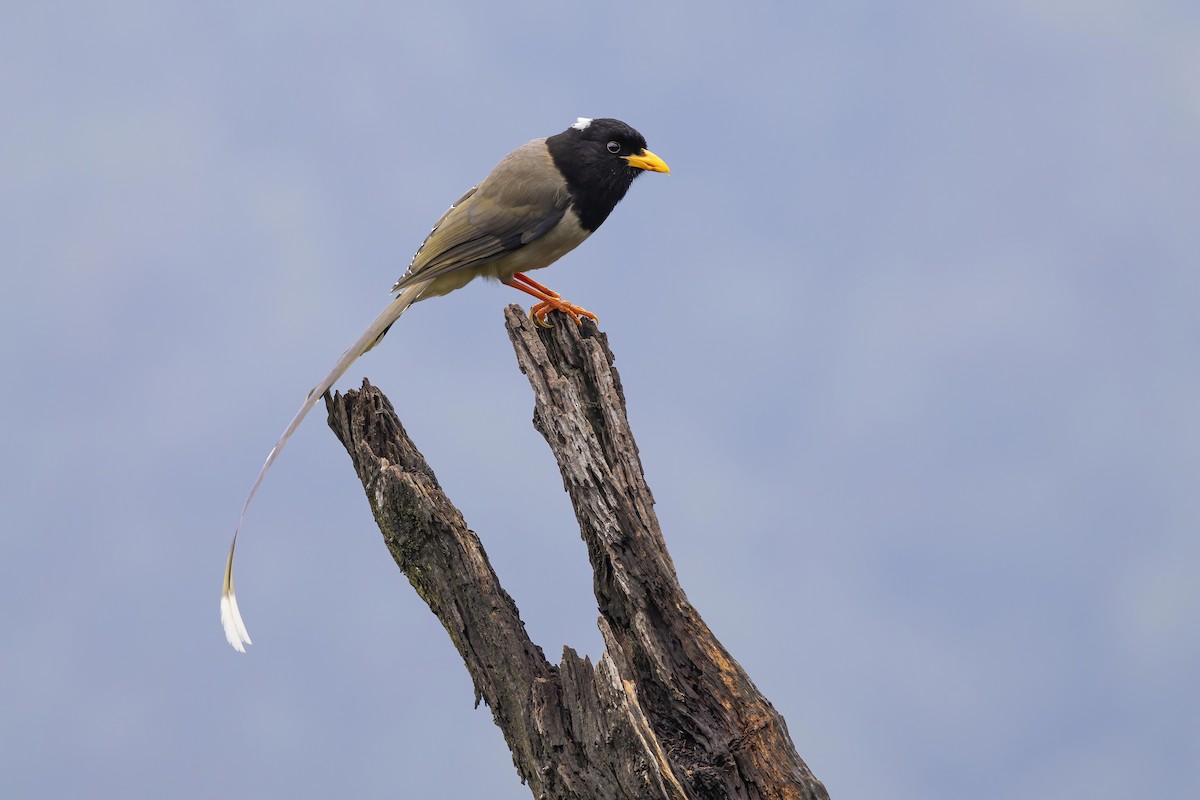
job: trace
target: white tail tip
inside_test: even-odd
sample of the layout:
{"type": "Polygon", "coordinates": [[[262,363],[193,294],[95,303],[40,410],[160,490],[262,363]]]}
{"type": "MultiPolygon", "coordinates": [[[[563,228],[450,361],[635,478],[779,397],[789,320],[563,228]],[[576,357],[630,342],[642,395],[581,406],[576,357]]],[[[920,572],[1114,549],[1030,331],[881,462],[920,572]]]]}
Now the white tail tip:
{"type": "Polygon", "coordinates": [[[221,621],[227,641],[237,652],[245,653],[244,645],[252,643],[240,614],[234,592],[231,587],[227,590],[222,592],[221,601],[221,621]]]}

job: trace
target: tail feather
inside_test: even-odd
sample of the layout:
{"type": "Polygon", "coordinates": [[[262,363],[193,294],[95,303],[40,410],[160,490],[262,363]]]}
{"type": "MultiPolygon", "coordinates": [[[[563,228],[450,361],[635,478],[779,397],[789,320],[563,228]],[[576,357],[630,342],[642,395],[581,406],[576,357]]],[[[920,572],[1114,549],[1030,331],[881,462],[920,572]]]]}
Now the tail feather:
{"type": "Polygon", "coordinates": [[[248,509],[266,474],[287,442],[317,402],[349,368],[358,358],[377,344],[406,309],[421,296],[429,282],[422,282],[405,288],[386,308],[350,348],[345,351],[329,373],[310,391],[301,407],[269,453],[245,501],[236,526],[226,563],[221,598],[221,621],[227,641],[237,652],[245,652],[244,645],[251,642],[238,608],[233,581],[233,566],[238,533],[248,509]]]}

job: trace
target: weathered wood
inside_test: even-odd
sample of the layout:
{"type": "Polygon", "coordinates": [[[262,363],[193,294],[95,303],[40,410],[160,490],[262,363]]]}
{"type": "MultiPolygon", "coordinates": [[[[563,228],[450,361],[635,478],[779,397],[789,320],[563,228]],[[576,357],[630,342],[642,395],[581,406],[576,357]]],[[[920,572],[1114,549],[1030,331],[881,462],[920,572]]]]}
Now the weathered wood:
{"type": "Polygon", "coordinates": [[[550,665],[526,633],[514,603],[500,585],[479,540],[441,490],[434,475],[401,426],[386,398],[371,384],[328,400],[330,425],[350,453],[388,547],[400,568],[444,625],[473,679],[477,698],[486,701],[511,750],[517,770],[537,798],[807,798],[828,798],[824,788],[796,753],[783,720],[709,630],[682,592],[662,536],[625,411],[623,390],[606,339],[589,321],[581,328],[558,318],[552,329],[534,327],[519,306],[508,307],[505,321],[521,367],[535,394],[534,424],[551,446],[573,504],[591,562],[606,651],[594,666],[567,647],[559,666],[550,665]]]}

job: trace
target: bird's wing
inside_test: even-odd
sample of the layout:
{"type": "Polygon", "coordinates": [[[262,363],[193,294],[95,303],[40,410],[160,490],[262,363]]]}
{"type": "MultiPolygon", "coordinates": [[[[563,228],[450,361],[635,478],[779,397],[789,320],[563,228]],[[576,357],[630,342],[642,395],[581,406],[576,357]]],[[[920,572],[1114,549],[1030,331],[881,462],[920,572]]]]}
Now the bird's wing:
{"type": "Polygon", "coordinates": [[[555,167],[543,140],[535,140],[510,153],[481,183],[468,192],[443,215],[415,255],[408,271],[392,288],[399,289],[420,280],[432,280],[447,274],[479,267],[506,255],[540,238],[557,225],[568,208],[570,200],[564,179],[555,167]]]}
{"type": "Polygon", "coordinates": [[[429,281],[422,280],[407,287],[387,307],[358,339],[342,355],[327,375],[310,391],[301,407],[269,453],[246,499],[237,524],[227,559],[221,597],[221,620],[227,640],[238,652],[244,652],[244,645],[251,642],[238,608],[233,581],[234,558],[238,533],[247,511],[267,472],[302,421],[319,400],[359,357],[377,344],[410,304],[416,301],[427,286],[429,281]]]}

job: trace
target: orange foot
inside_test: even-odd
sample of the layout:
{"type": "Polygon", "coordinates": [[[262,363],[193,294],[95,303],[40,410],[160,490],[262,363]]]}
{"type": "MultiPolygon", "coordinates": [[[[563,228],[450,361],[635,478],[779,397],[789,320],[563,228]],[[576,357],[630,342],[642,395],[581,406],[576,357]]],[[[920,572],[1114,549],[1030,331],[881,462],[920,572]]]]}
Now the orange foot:
{"type": "Polygon", "coordinates": [[[582,325],[581,317],[586,316],[597,322],[599,317],[592,312],[563,300],[559,294],[536,282],[521,273],[516,273],[511,280],[504,282],[508,285],[533,296],[541,301],[530,309],[530,318],[536,324],[542,327],[553,327],[547,320],[547,315],[551,312],[556,310],[568,314],[577,324],[582,325]]]}
{"type": "Polygon", "coordinates": [[[578,325],[582,325],[581,317],[586,316],[594,321],[598,321],[598,316],[592,312],[563,300],[556,295],[533,306],[530,310],[530,319],[543,328],[554,327],[545,319],[551,311],[560,311],[571,317],[578,325]]]}

